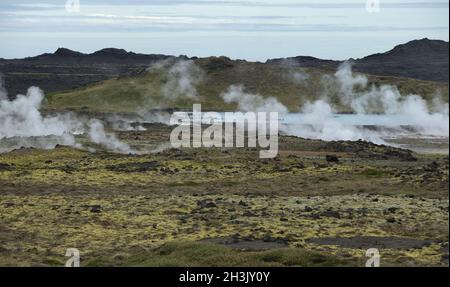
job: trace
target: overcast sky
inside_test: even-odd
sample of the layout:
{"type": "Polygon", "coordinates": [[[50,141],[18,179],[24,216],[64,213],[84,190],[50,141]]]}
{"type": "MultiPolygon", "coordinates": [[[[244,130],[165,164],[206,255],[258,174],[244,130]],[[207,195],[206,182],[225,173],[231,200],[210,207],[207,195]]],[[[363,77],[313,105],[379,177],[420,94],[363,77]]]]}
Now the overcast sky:
{"type": "Polygon", "coordinates": [[[52,52],[60,46],[84,52],[90,52],[107,47],[116,47],[136,52],[196,56],[224,55],[234,58],[263,61],[269,58],[305,55],[333,59],[357,58],[373,53],[389,50],[395,45],[424,37],[448,41],[449,29],[449,0],[380,0],[380,9],[366,9],[366,0],[222,0],[165,0],[145,1],[139,0],[104,1],[100,0],[80,0],[80,12],[65,9],[66,0],[0,0],[0,58],[11,58],[31,56],[46,52],[52,52]]]}

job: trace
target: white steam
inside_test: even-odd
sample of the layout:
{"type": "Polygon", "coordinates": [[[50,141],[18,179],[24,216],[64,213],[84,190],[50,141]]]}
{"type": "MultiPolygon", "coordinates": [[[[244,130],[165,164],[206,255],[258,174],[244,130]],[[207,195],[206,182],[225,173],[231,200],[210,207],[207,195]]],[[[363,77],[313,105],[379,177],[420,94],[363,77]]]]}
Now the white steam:
{"type": "Polygon", "coordinates": [[[353,75],[351,68],[351,63],[346,62],[340,66],[338,70],[335,74],[335,78],[337,79],[342,97],[342,100],[348,101],[347,97],[351,97],[354,93],[354,89],[359,87],[364,88],[367,86],[368,80],[365,76],[361,75],[353,75]]]}
{"type": "Polygon", "coordinates": [[[108,115],[106,118],[107,123],[111,125],[112,129],[116,131],[145,131],[146,129],[140,124],[138,123],[142,121],[143,120],[139,117],[133,116],[126,117],[115,114],[111,114],[113,115],[108,115]]]}
{"type": "Polygon", "coordinates": [[[277,112],[281,114],[285,114],[288,113],[288,109],[283,104],[279,102],[276,98],[270,97],[265,98],[260,95],[256,94],[246,93],[243,86],[239,85],[231,85],[228,89],[222,96],[223,100],[227,103],[237,103],[240,111],[269,112],[277,112]]]}
{"type": "Polygon", "coordinates": [[[310,78],[310,76],[306,73],[302,71],[290,71],[292,72],[288,73],[288,79],[294,83],[295,83],[300,85],[306,83],[310,78]]]}
{"type": "Polygon", "coordinates": [[[112,150],[117,152],[126,154],[129,153],[133,153],[129,145],[117,139],[115,135],[111,133],[106,133],[104,127],[103,123],[98,120],[94,119],[89,122],[89,139],[94,143],[100,145],[109,150],[112,150]]]}
{"type": "Polygon", "coordinates": [[[140,115],[143,120],[143,122],[148,123],[160,123],[169,125],[170,123],[171,114],[169,112],[165,111],[154,111],[150,112],[147,112],[140,115]]]}
{"type": "MultiPolygon", "coordinates": [[[[438,97],[433,101],[434,105],[430,107],[426,101],[419,95],[409,95],[403,96],[396,87],[385,85],[378,87],[374,85],[368,88],[368,79],[362,75],[353,75],[350,64],[344,63],[336,72],[333,79],[328,78],[324,81],[330,84],[333,80],[338,86],[340,103],[350,108],[357,115],[364,116],[371,115],[375,113],[388,116],[394,116],[403,120],[401,121],[421,136],[444,137],[449,137],[449,123],[448,104],[444,104],[438,97]]],[[[356,140],[360,139],[380,143],[384,142],[383,138],[405,132],[403,124],[393,122],[386,125],[396,128],[376,131],[367,129],[361,125],[346,125],[337,120],[335,111],[327,99],[329,95],[324,95],[324,99],[312,103],[308,102],[302,109],[298,121],[302,128],[287,126],[285,132],[303,137],[327,140],[356,140]]],[[[325,91],[330,91],[329,86],[325,91]]]]}
{"type": "Polygon", "coordinates": [[[203,77],[203,71],[191,60],[179,60],[174,63],[167,71],[167,81],[162,88],[162,92],[164,99],[168,100],[172,100],[180,98],[197,99],[197,91],[196,86],[202,81],[203,77]]]}
{"type": "Polygon", "coordinates": [[[143,101],[141,107],[135,111],[142,117],[146,117],[151,113],[168,108],[176,107],[179,101],[191,101],[198,100],[197,86],[204,80],[204,72],[193,60],[175,59],[167,59],[154,63],[146,70],[153,74],[156,78],[161,80],[161,85],[157,91],[155,91],[154,86],[150,84],[143,101]]]}
{"type": "Polygon", "coordinates": [[[350,125],[346,125],[342,123],[335,118],[336,112],[329,103],[323,100],[319,100],[314,102],[307,102],[301,110],[301,114],[298,115],[294,124],[284,124],[281,130],[287,134],[299,136],[305,138],[319,139],[327,141],[340,140],[351,140],[353,141],[361,139],[384,145],[385,142],[378,133],[367,130],[361,127],[350,125]]]}
{"type": "Polygon", "coordinates": [[[8,151],[22,147],[31,147],[49,149],[53,148],[57,145],[63,145],[81,148],[81,145],[76,142],[75,135],[82,134],[89,128],[89,137],[92,142],[100,145],[114,152],[129,153],[133,152],[127,144],[121,142],[112,134],[105,133],[103,125],[99,120],[88,120],[69,113],[47,116],[43,116],[39,110],[44,99],[44,95],[40,89],[36,87],[32,87],[28,90],[27,95],[18,95],[14,100],[0,99],[0,152],[8,151]]]}
{"type": "Polygon", "coordinates": [[[55,116],[43,117],[39,111],[44,96],[39,88],[33,87],[28,90],[27,95],[18,95],[14,101],[2,100],[0,103],[0,138],[42,136],[54,135],[59,136],[73,137],[71,134],[72,129],[76,129],[78,126],[76,122],[69,115],[61,116],[55,116]]]}

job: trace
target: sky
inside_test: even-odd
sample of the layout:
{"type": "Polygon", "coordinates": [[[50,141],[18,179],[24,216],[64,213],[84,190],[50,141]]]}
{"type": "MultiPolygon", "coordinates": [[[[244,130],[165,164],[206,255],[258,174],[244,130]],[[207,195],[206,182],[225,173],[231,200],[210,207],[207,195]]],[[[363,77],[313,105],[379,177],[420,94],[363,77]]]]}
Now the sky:
{"type": "Polygon", "coordinates": [[[88,53],[107,47],[121,48],[135,52],[206,57],[223,55],[235,59],[262,61],[272,58],[306,55],[320,58],[342,60],[350,58],[359,58],[371,54],[390,50],[396,45],[415,39],[428,38],[449,41],[449,0],[257,0],[148,0],[124,0],[116,1],[94,0],[80,0],[78,7],[75,0],[1,0],[0,5],[0,58],[20,58],[53,51],[61,47],[88,53]]]}

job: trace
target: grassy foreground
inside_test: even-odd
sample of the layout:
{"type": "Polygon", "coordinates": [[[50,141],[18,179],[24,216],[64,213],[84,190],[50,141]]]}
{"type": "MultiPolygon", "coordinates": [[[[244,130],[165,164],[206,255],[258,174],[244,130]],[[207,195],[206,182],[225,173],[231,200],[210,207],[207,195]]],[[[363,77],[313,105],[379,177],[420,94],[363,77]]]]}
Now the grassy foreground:
{"type": "MultiPolygon", "coordinates": [[[[408,151],[360,142],[325,142],[281,136],[279,156],[271,160],[260,160],[255,149],[172,149],[145,155],[124,155],[102,152],[93,153],[66,147],[59,147],[53,150],[21,149],[0,156],[0,266],[63,266],[65,250],[74,247],[80,250],[84,266],[364,266],[365,250],[373,246],[380,249],[382,264],[390,266],[448,266],[448,155],[419,155],[408,151]],[[326,155],[336,155],[340,162],[334,163],[326,160],[326,155]]],[[[120,138],[135,146],[150,142],[158,144],[167,140],[169,128],[155,124],[143,132],[119,133],[120,138]]]]}

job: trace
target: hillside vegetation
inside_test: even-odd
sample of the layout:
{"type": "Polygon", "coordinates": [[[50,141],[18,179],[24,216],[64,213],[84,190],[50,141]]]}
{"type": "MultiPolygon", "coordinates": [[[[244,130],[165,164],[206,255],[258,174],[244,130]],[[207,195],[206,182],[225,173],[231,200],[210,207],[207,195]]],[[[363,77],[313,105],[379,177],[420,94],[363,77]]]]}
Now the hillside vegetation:
{"type": "MultiPolygon", "coordinates": [[[[195,80],[196,98],[183,97],[168,97],[164,92],[165,87],[171,84],[170,65],[161,65],[157,68],[151,68],[144,70],[136,76],[115,78],[71,91],[48,94],[45,108],[59,110],[68,108],[76,110],[110,112],[135,112],[141,110],[174,109],[191,110],[193,103],[201,103],[204,110],[215,110],[220,111],[236,109],[236,104],[226,104],[220,96],[232,85],[243,85],[247,93],[259,94],[264,97],[275,97],[291,111],[297,111],[307,100],[314,100],[326,96],[337,106],[340,112],[349,112],[348,108],[339,104],[337,84],[330,80],[335,71],[326,69],[297,67],[286,65],[275,65],[262,63],[241,61],[234,61],[224,57],[213,57],[194,60],[195,65],[201,69],[201,74],[191,76],[191,80],[195,80]]],[[[395,85],[403,95],[410,94],[421,94],[425,99],[430,100],[436,95],[441,95],[448,103],[448,83],[439,83],[405,78],[373,76],[369,76],[369,88],[372,84],[379,85],[386,84],[395,85]]]]}

